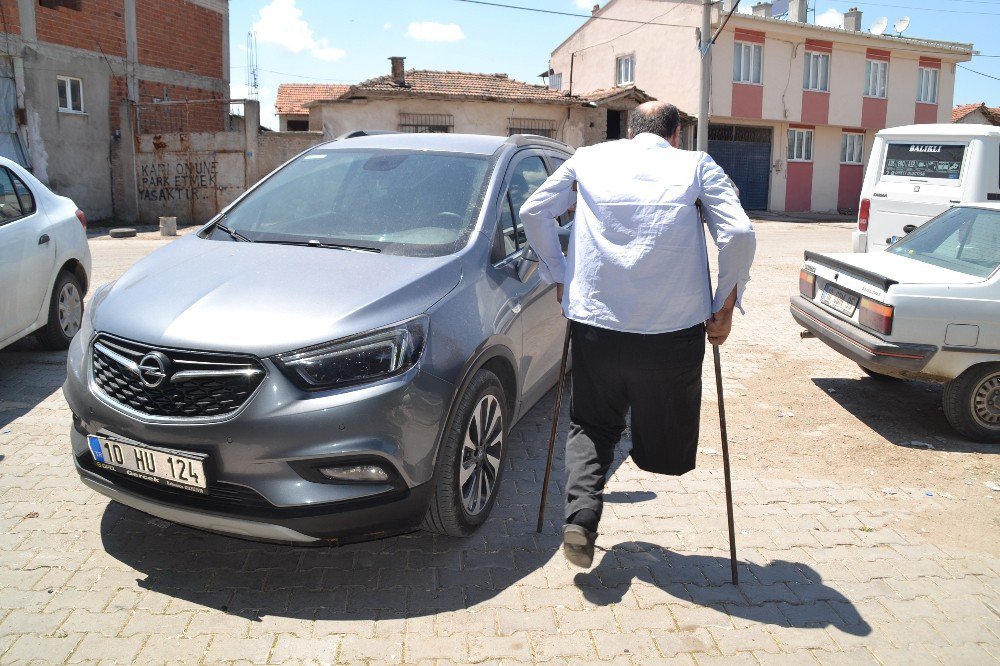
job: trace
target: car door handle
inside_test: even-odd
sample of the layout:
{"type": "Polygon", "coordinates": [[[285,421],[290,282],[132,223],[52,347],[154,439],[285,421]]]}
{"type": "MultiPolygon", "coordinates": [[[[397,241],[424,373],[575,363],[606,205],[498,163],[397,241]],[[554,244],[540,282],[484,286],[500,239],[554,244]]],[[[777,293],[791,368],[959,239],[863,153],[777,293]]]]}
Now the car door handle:
{"type": "Polygon", "coordinates": [[[39,237],[38,244],[40,245],[44,245],[50,243],[50,239],[49,235],[45,234],[44,234],[39,237]]]}

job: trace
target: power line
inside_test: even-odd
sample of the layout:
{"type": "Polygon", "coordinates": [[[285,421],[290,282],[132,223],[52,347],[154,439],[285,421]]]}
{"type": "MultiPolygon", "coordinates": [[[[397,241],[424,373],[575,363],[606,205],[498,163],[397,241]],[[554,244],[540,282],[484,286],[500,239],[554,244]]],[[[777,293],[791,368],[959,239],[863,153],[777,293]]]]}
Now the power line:
{"type": "Polygon", "coordinates": [[[672,27],[694,28],[690,25],[649,22],[639,20],[596,16],[581,13],[567,12],[491,2],[480,0],[457,0],[455,1],[486,6],[546,14],[589,19],[610,21],[643,25],[654,25],[672,27]]]}
{"type": "Polygon", "coordinates": [[[962,69],[979,75],[988,78],[995,80],[1000,81],[1000,77],[995,76],[974,70],[964,66],[960,64],[956,66],[962,69]]]}
{"type": "Polygon", "coordinates": [[[891,4],[879,2],[854,2],[851,4],[873,7],[890,7],[921,11],[941,12],[953,14],[979,15],[986,16],[1000,16],[1000,12],[982,12],[935,8],[918,7],[911,5],[891,4]]]}

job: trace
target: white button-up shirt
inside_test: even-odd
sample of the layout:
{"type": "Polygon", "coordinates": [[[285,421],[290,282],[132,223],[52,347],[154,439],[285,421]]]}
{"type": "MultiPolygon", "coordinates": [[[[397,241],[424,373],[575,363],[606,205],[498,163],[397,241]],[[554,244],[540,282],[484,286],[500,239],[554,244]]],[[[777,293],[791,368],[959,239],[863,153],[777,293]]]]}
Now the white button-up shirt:
{"type": "Polygon", "coordinates": [[[676,149],[661,137],[644,132],[633,138],[581,148],[540,186],[521,207],[520,214],[529,243],[539,256],[541,276],[547,281],[566,284],[562,307],[568,319],[616,331],[652,334],[685,329],[706,320],[722,306],[735,287],[739,309],[756,247],[754,230],[726,173],[706,153],[676,149]],[[705,220],[719,250],[718,288],[713,299],[709,277],[705,234],[694,202],[701,199],[705,220]],[[562,253],[557,234],[557,217],[576,204],[567,258],[562,253]]]}

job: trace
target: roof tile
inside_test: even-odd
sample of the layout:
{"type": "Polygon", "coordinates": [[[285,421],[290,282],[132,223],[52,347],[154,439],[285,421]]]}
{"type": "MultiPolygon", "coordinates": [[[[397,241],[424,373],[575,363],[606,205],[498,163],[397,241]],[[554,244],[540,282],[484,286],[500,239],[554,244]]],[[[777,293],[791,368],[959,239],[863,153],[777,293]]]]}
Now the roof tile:
{"type": "Polygon", "coordinates": [[[280,115],[289,114],[308,114],[308,110],[303,105],[309,102],[320,100],[334,99],[338,98],[348,91],[351,86],[345,85],[311,84],[285,83],[278,86],[275,105],[276,113],[280,115]]]}

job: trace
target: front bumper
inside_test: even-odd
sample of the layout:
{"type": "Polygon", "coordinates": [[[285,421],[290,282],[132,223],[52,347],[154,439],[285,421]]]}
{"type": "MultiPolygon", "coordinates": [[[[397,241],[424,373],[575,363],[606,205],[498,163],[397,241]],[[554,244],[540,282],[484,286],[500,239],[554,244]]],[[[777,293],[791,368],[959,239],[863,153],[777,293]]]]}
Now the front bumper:
{"type": "Polygon", "coordinates": [[[931,345],[887,342],[853,325],[839,319],[801,295],[791,297],[790,310],[793,317],[799,324],[836,351],[865,367],[884,374],[905,377],[921,377],[921,372],[938,350],[936,346],[931,345]]]}

